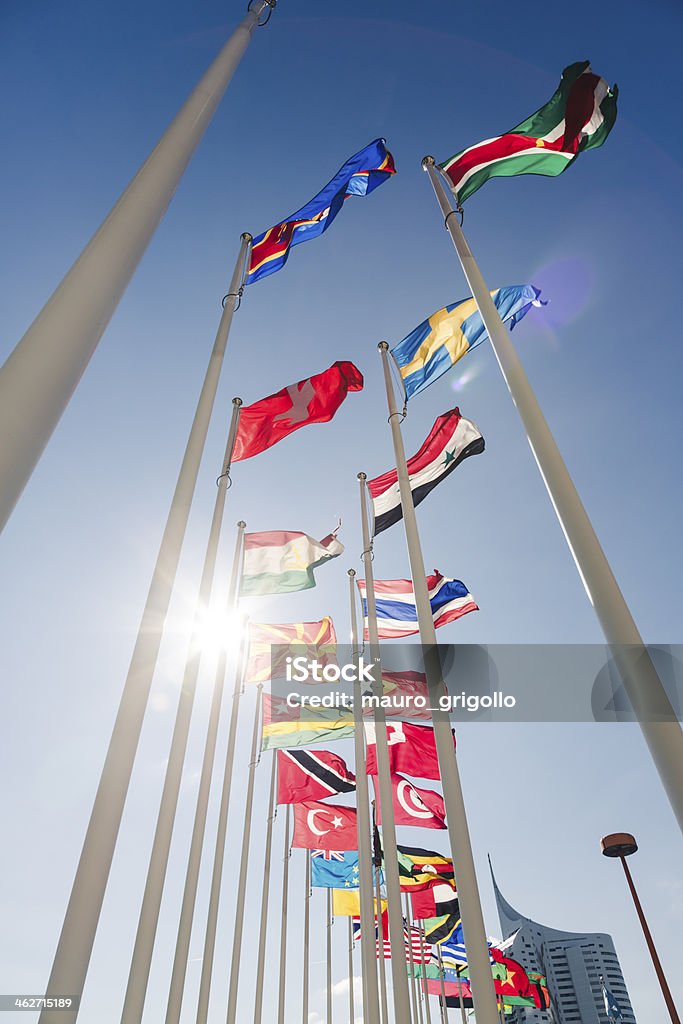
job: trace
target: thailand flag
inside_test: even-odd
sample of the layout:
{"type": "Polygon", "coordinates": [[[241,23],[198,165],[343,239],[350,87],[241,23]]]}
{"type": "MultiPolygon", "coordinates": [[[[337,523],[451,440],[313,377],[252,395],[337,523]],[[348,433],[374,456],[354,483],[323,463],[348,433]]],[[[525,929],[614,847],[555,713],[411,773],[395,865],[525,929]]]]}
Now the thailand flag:
{"type": "MultiPolygon", "coordinates": [[[[419,633],[417,614],[412,580],[376,580],[374,586],[376,599],[378,632],[380,639],[395,639],[419,633]]],[[[445,577],[435,569],[433,574],[427,577],[427,583],[434,624],[436,628],[453,621],[470,612],[478,610],[478,606],[464,584],[458,580],[445,577]]],[[[368,631],[366,585],[365,580],[357,580],[363,604],[365,619],[365,640],[369,639],[368,631]]]]}

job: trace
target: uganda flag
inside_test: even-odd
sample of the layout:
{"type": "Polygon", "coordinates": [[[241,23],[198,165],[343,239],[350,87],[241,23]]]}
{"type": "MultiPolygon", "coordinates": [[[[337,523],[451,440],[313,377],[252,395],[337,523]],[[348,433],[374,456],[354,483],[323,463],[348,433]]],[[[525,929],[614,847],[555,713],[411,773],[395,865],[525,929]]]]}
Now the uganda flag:
{"type": "Polygon", "coordinates": [[[460,205],[493,176],[512,176],[529,173],[550,176],[560,175],[584,150],[599,147],[604,143],[616,120],[618,88],[611,88],[605,80],[592,72],[588,60],[570,65],[564,69],[559,86],[549,101],[524,121],[501,136],[485,140],[458,153],[439,166],[446,174],[460,205]]]}
{"type": "Polygon", "coordinates": [[[436,852],[402,845],[398,845],[399,878],[401,891],[411,893],[430,888],[438,883],[449,882],[454,885],[454,873],[452,860],[436,852]]]}

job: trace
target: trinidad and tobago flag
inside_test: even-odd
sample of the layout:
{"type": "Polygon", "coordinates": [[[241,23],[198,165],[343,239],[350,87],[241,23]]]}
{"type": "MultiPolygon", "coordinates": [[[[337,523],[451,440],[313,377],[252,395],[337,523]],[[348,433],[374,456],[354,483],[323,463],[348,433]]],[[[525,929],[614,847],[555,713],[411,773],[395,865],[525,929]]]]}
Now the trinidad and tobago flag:
{"type": "Polygon", "coordinates": [[[375,140],[348,160],[318,195],[290,217],[255,238],[253,242],[246,284],[251,284],[279,270],[287,260],[291,247],[322,234],[330,225],[349,196],[366,196],[395,173],[393,157],[386,147],[382,138],[375,140]]]}
{"type": "Polygon", "coordinates": [[[278,750],[278,787],[277,804],[298,803],[305,800],[321,800],[330,796],[356,791],[355,776],[348,768],[343,759],[330,751],[286,750],[278,750]]]}

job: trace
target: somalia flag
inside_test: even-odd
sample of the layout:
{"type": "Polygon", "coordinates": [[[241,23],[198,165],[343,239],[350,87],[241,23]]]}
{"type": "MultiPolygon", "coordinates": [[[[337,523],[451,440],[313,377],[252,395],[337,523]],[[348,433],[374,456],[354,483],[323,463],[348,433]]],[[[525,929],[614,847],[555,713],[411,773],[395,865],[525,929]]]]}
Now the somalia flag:
{"type": "MultiPolygon", "coordinates": [[[[419,633],[417,613],[412,580],[376,580],[374,586],[376,599],[378,632],[379,639],[394,639],[419,633]]],[[[433,574],[427,577],[427,583],[434,624],[435,628],[441,626],[479,608],[465,585],[458,580],[445,577],[435,569],[433,574]]],[[[369,639],[368,628],[366,586],[365,580],[358,580],[358,586],[363,604],[365,619],[365,640],[369,639]]]]}
{"type": "MultiPolygon", "coordinates": [[[[469,298],[440,309],[420,324],[395,347],[391,350],[399,369],[407,399],[422,391],[445,373],[463,356],[489,338],[474,298],[469,298]]],[[[540,299],[540,291],[530,285],[515,285],[496,289],[491,294],[503,322],[510,322],[511,329],[523,318],[531,307],[545,305],[540,299]]]]}
{"type": "Polygon", "coordinates": [[[279,270],[287,260],[291,247],[320,235],[329,227],[347,199],[352,196],[368,195],[395,173],[393,157],[386,147],[382,138],[375,140],[346,161],[331,181],[307,204],[288,218],[255,238],[252,245],[250,262],[245,284],[251,284],[279,270]]]}

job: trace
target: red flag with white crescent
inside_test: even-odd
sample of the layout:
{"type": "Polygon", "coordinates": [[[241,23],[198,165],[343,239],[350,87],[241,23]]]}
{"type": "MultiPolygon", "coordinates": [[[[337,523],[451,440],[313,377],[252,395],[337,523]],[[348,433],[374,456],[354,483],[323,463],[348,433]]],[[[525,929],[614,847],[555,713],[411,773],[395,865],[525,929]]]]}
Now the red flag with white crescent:
{"type": "MultiPolygon", "coordinates": [[[[395,774],[391,776],[395,825],[409,825],[433,829],[446,829],[444,800],[440,794],[431,790],[419,789],[401,775],[395,774]]],[[[373,776],[376,796],[376,823],[382,825],[379,789],[377,776],[373,776]]]]}
{"type": "Polygon", "coordinates": [[[353,851],[358,849],[356,812],[355,808],[308,800],[294,805],[294,836],[292,844],[293,848],[318,849],[336,851],[353,851]]]}

